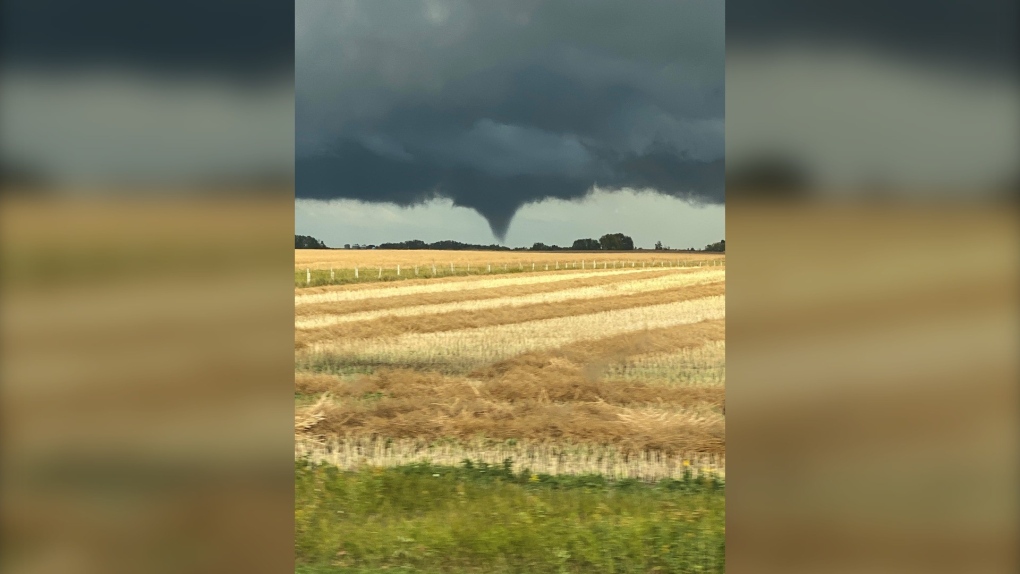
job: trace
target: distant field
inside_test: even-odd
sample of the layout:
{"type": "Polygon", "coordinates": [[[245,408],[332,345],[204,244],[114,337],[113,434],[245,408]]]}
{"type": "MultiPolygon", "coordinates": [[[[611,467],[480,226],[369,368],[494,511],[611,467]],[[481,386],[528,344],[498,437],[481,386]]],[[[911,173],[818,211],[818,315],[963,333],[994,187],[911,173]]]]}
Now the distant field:
{"type": "Polygon", "coordinates": [[[632,269],[690,267],[722,265],[726,260],[724,254],[710,253],[637,251],[621,252],[529,252],[408,250],[303,250],[295,250],[295,287],[309,287],[382,281],[431,279],[441,277],[475,276],[524,273],[605,271],[632,269]]]}
{"type": "Polygon", "coordinates": [[[354,265],[392,267],[398,264],[406,266],[435,264],[448,266],[451,262],[457,265],[484,265],[489,263],[510,266],[521,263],[564,263],[584,260],[601,262],[626,261],[682,261],[703,260],[723,258],[724,254],[691,252],[628,251],[624,252],[583,252],[566,250],[558,252],[504,251],[453,251],[431,250],[367,250],[341,249],[315,250],[301,249],[295,251],[295,268],[327,269],[332,265],[339,267],[350,267],[354,265]]]}
{"type": "MultiPolygon", "coordinates": [[[[533,253],[439,252],[463,268],[506,256],[509,270],[443,277],[419,272],[418,278],[313,286],[295,288],[295,344],[296,456],[299,460],[298,549],[303,572],[371,572],[396,566],[422,572],[722,571],[725,458],[725,257],[694,254],[669,260],[649,254],[630,258],[585,254],[587,261],[533,253]],[[536,545],[533,550],[515,552],[508,539],[536,545]]],[[[402,275],[414,262],[399,257],[436,256],[437,252],[328,252],[356,256],[361,270],[400,262],[402,275]]],[[[322,263],[321,253],[299,253],[322,263]]]]}

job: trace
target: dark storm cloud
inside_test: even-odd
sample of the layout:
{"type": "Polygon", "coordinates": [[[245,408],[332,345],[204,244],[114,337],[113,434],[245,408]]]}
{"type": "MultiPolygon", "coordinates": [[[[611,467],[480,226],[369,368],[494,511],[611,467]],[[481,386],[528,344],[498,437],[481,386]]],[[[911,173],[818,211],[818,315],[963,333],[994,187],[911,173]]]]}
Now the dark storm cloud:
{"type": "Polygon", "coordinates": [[[1015,69],[1017,63],[1018,7],[1016,0],[871,0],[829,0],[825,2],[810,0],[728,0],[726,7],[726,29],[728,39],[734,41],[806,40],[811,42],[837,40],[880,49],[894,50],[930,60],[947,61],[969,66],[990,67],[997,71],[1015,69]]]}
{"type": "Polygon", "coordinates": [[[683,2],[652,1],[634,5],[613,0],[542,2],[374,1],[298,0],[296,34],[296,181],[298,198],[345,198],[410,205],[441,195],[483,214],[498,237],[503,237],[516,210],[524,204],[548,198],[579,199],[596,183],[601,187],[643,187],[701,202],[723,202],[724,6],[722,1],[683,2]]]}
{"type": "Polygon", "coordinates": [[[244,79],[286,73],[293,68],[294,30],[291,24],[294,14],[293,2],[286,0],[176,0],[169,2],[140,2],[136,0],[5,0],[2,5],[0,54],[5,64],[50,68],[72,68],[92,65],[137,67],[156,72],[213,74],[244,79]]]}
{"type": "Polygon", "coordinates": [[[139,2],[135,0],[4,0],[0,5],[0,169],[0,182],[16,181],[63,189],[143,189],[205,187],[289,186],[293,176],[293,134],[294,3],[290,0],[173,0],[169,2],[139,2]]]}

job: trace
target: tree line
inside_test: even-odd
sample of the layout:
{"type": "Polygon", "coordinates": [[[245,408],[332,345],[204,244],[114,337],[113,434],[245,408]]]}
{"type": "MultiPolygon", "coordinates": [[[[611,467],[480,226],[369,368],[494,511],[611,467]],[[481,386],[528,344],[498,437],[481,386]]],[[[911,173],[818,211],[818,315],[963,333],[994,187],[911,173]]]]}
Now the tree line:
{"type": "Polygon", "coordinates": [[[310,236],[299,235],[295,235],[295,249],[329,249],[324,242],[310,236]]]}
{"type": "MultiPolygon", "coordinates": [[[[622,233],[604,234],[600,239],[586,238],[575,240],[569,248],[537,242],[530,247],[521,247],[511,248],[503,245],[491,244],[487,245],[464,243],[451,240],[444,240],[430,243],[420,240],[412,240],[394,243],[370,244],[344,244],[343,249],[429,250],[509,251],[627,251],[636,249],[632,238],[622,233]]],[[[295,235],[296,249],[329,249],[325,243],[310,236],[295,235]]],[[[655,250],[682,251],[725,252],[725,239],[699,250],[692,248],[675,250],[664,246],[661,241],[655,243],[655,250]]]]}

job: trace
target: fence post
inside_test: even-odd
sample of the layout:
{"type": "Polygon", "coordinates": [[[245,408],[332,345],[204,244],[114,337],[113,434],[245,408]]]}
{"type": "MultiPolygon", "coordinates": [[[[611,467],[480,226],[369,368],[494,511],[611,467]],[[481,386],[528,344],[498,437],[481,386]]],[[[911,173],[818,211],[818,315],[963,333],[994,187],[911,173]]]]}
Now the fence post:
{"type": "Polygon", "coordinates": [[[381,280],[382,275],[382,271],[381,267],[382,266],[378,267],[378,278],[380,278],[381,280]]]}
{"type": "Polygon", "coordinates": [[[436,267],[434,263],[432,265],[432,275],[435,276],[436,274],[436,267]]]}
{"type": "Polygon", "coordinates": [[[532,271],[536,270],[535,269],[535,264],[533,261],[532,266],[532,271]]]}
{"type": "Polygon", "coordinates": [[[335,272],[333,268],[331,267],[330,271],[331,277],[331,281],[335,280],[335,272]]]}
{"type": "Polygon", "coordinates": [[[586,269],[585,268],[585,260],[582,260],[582,270],[586,269]]]}
{"type": "Polygon", "coordinates": [[[310,280],[311,278],[310,273],[310,269],[306,268],[306,284],[310,284],[310,280]]]}
{"type": "Polygon", "coordinates": [[[400,264],[397,264],[396,269],[397,276],[400,276],[401,274],[401,269],[400,264]]]}
{"type": "Polygon", "coordinates": [[[354,269],[354,275],[355,279],[358,279],[359,277],[359,273],[357,265],[354,269]]]}
{"type": "Polygon", "coordinates": [[[487,264],[487,272],[490,273],[491,273],[491,263],[487,264]]]}
{"type": "Polygon", "coordinates": [[[418,276],[418,266],[416,265],[415,264],[414,269],[415,276],[418,276]]]}

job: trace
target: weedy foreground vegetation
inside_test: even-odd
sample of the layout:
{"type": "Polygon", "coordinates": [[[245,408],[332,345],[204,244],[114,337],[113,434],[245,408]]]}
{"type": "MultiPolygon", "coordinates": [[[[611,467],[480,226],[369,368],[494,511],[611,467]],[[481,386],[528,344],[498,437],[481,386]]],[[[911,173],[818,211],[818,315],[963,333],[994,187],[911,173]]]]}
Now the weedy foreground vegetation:
{"type": "Polygon", "coordinates": [[[425,278],[297,288],[295,294],[297,533],[298,572],[723,572],[725,454],[724,409],[725,302],[724,259],[704,265],[607,266],[487,275],[425,278]]]}
{"type": "Polygon", "coordinates": [[[472,572],[506,573],[615,572],[722,572],[724,551],[724,501],[722,483],[717,477],[665,479],[649,485],[633,479],[611,481],[600,475],[560,476],[513,471],[509,460],[503,465],[465,463],[459,467],[418,464],[388,469],[365,469],[351,472],[299,462],[297,466],[297,552],[302,561],[297,572],[356,572],[399,571],[441,573],[472,572]]]}

